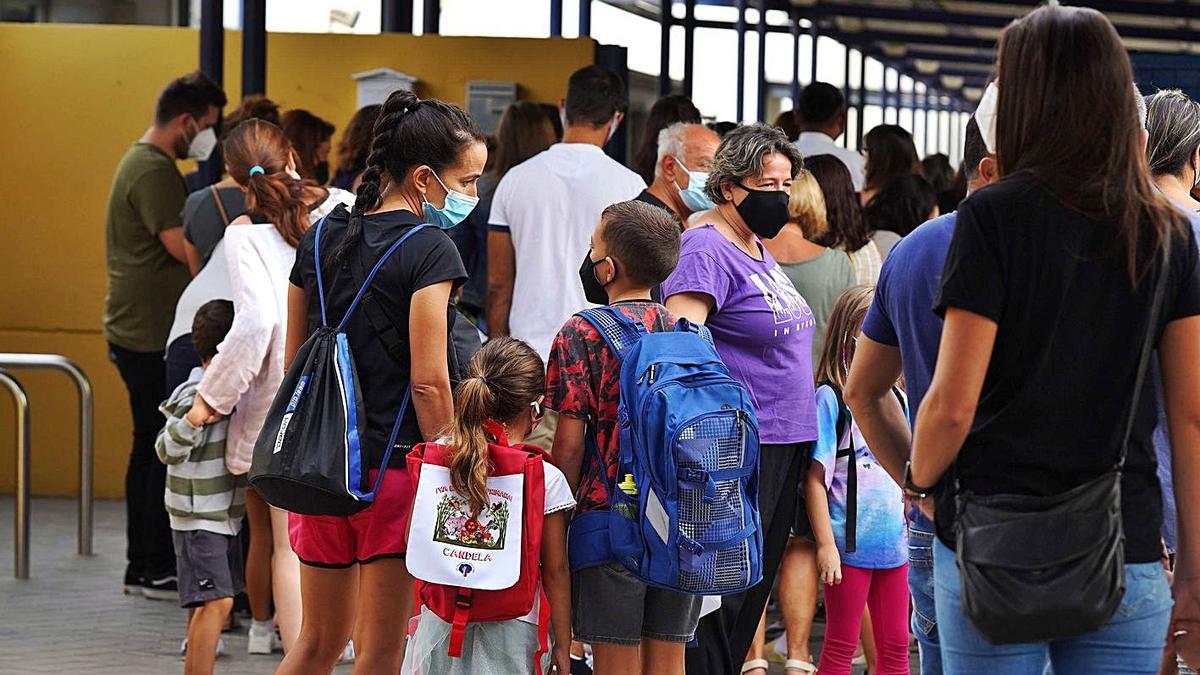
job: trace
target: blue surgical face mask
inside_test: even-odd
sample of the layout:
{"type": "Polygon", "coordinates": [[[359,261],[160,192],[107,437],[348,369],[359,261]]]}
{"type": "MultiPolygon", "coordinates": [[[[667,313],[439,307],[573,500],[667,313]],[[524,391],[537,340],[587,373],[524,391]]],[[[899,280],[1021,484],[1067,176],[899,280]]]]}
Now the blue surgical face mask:
{"type": "Polygon", "coordinates": [[[679,190],[682,201],[687,208],[694,212],[704,211],[716,207],[705,191],[705,187],[709,176],[708,172],[696,171],[691,171],[675,156],[675,161],[689,174],[688,188],[679,190]]]}
{"type": "Polygon", "coordinates": [[[435,178],[446,192],[445,205],[440,209],[436,207],[426,199],[423,204],[423,212],[426,222],[437,226],[442,229],[450,229],[461,223],[472,211],[479,201],[478,197],[469,195],[447,188],[435,172],[435,178]]]}

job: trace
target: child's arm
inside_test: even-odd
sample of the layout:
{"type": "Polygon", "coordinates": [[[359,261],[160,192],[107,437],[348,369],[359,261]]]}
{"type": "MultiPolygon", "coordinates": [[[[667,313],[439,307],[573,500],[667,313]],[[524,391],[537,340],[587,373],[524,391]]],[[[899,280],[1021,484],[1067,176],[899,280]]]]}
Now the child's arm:
{"type": "Polygon", "coordinates": [[[586,424],[584,420],[565,415],[558,415],[558,424],[553,441],[551,454],[555,464],[564,474],[570,487],[572,494],[578,494],[579,483],[580,485],[585,442],[586,424]]]}
{"type": "Polygon", "coordinates": [[[203,436],[203,426],[195,425],[190,422],[186,416],[191,406],[181,405],[175,408],[167,418],[164,426],[160,431],[156,439],[155,449],[159,459],[166,465],[175,465],[185,462],[194,448],[200,443],[203,436]]]}
{"type": "Polygon", "coordinates": [[[554,642],[551,663],[557,667],[559,675],[567,675],[570,671],[570,647],[572,635],[571,620],[571,585],[566,552],[567,543],[566,534],[570,510],[546,515],[543,526],[541,558],[543,587],[549,601],[551,614],[551,629],[554,642]]]}
{"type": "Polygon", "coordinates": [[[824,467],[818,462],[813,461],[810,465],[805,482],[807,510],[817,546],[817,564],[821,582],[828,585],[840,584],[842,580],[840,556],[835,541],[828,504],[828,495],[824,481],[824,467]]]}

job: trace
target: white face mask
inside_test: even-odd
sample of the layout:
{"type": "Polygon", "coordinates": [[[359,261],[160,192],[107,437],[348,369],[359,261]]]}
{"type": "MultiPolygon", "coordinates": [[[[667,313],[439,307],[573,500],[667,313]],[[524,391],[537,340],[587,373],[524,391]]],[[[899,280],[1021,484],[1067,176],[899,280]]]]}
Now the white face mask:
{"type": "Polygon", "coordinates": [[[606,139],[605,144],[609,142],[615,134],[619,125],[618,112],[614,112],[610,125],[606,139]]]}
{"type": "Polygon", "coordinates": [[[198,161],[204,161],[208,160],[217,144],[217,138],[214,130],[210,127],[199,132],[193,137],[188,146],[187,157],[198,161]]]}
{"type": "Polygon", "coordinates": [[[974,116],[988,153],[996,154],[996,126],[997,108],[999,92],[997,84],[994,82],[989,84],[975,112],[974,116]]]}

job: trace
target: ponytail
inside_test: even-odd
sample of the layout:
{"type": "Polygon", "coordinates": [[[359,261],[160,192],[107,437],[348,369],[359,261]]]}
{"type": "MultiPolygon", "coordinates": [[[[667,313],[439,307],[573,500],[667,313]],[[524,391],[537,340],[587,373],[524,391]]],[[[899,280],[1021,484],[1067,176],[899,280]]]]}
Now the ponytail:
{"type": "Polygon", "coordinates": [[[497,398],[482,377],[474,377],[461,381],[456,392],[456,414],[450,431],[450,444],[453,449],[449,465],[451,484],[455,491],[467,497],[472,515],[476,516],[488,506],[486,483],[489,470],[487,439],[484,429],[484,422],[490,417],[488,413],[497,407],[497,398]]]}
{"type": "Polygon", "coordinates": [[[450,449],[449,471],[453,490],[468,498],[472,515],[477,517],[489,504],[486,482],[491,467],[488,452],[488,435],[484,425],[488,420],[507,425],[518,422],[529,413],[529,405],[545,392],[544,365],[539,355],[527,343],[511,338],[495,338],[484,345],[468,364],[468,377],[459,384],[455,394],[455,416],[448,432],[448,445],[450,449]]]}
{"type": "Polygon", "coordinates": [[[296,154],[287,138],[278,126],[259,119],[251,119],[237,126],[224,142],[223,151],[231,177],[245,188],[248,210],[261,216],[274,225],[282,238],[290,245],[295,247],[309,227],[309,206],[304,198],[307,192],[315,187],[315,183],[295,178],[287,172],[288,160],[296,154]]]}

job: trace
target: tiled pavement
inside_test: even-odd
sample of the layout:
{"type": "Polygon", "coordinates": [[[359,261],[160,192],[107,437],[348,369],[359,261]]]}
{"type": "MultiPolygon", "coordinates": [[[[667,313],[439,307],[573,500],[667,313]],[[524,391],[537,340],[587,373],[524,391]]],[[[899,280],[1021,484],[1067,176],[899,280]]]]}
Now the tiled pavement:
{"type": "MultiPolygon", "coordinates": [[[[0,495],[0,675],[20,675],[36,673],[107,675],[144,675],[180,672],[183,668],[177,652],[186,627],[186,613],[177,604],[122,595],[120,586],[124,564],[124,515],[122,502],[100,500],[96,505],[95,556],[84,558],[75,554],[75,501],[60,499],[36,499],[32,507],[31,578],[23,582],[13,578],[13,501],[10,495],[0,495]]],[[[225,634],[229,655],[218,660],[216,672],[225,675],[267,674],[273,672],[279,656],[247,656],[245,630],[225,634]]],[[[335,673],[349,674],[349,666],[340,666],[335,673]]]]}

